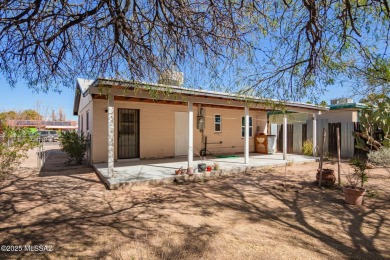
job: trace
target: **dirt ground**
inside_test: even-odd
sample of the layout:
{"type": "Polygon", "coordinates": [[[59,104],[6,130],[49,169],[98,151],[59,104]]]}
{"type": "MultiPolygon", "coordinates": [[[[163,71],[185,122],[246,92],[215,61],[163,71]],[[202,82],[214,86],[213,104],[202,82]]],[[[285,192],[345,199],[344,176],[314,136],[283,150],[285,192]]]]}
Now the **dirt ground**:
{"type": "MultiPolygon", "coordinates": [[[[320,189],[313,184],[317,164],[313,163],[300,165],[294,164],[287,167],[287,182],[290,188],[285,192],[281,185],[285,179],[285,167],[271,168],[238,177],[228,177],[195,183],[140,187],[111,191],[106,189],[90,167],[64,166],[64,156],[58,151],[50,154],[46,169],[40,172],[21,168],[0,185],[0,245],[6,246],[0,253],[0,259],[16,258],[69,259],[99,258],[108,259],[331,259],[390,259],[390,174],[382,169],[372,169],[366,187],[370,190],[369,195],[365,197],[363,206],[352,206],[345,204],[342,192],[338,189],[320,189]],[[22,252],[4,252],[14,246],[34,245],[37,251],[43,250],[37,245],[47,245],[50,252],[31,252],[23,248],[22,252]]],[[[348,171],[348,164],[342,164],[343,169],[348,171]]],[[[334,169],[336,165],[325,165],[334,169]]]]}

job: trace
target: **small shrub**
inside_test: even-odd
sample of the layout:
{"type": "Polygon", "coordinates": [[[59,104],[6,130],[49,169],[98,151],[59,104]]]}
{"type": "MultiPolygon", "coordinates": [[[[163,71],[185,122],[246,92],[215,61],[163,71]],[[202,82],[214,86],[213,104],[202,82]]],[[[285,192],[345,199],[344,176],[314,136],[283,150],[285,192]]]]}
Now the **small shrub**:
{"type": "Polygon", "coordinates": [[[368,157],[369,161],[377,165],[384,167],[390,167],[390,147],[382,147],[380,150],[376,151],[370,151],[368,155],[368,157]]]}
{"type": "Polygon", "coordinates": [[[87,146],[87,140],[82,132],[79,136],[75,131],[68,131],[66,132],[62,132],[59,138],[62,148],[61,150],[67,153],[70,158],[68,162],[69,163],[73,161],[74,161],[78,164],[82,164],[86,152],[87,146]]]}
{"type": "Polygon", "coordinates": [[[360,181],[360,187],[363,188],[365,181],[366,183],[368,179],[367,168],[367,161],[364,159],[356,158],[352,158],[350,161],[351,166],[354,168],[354,172],[352,173],[347,174],[346,177],[349,183],[349,186],[354,189],[358,186],[358,185],[360,181]]]}
{"type": "Polygon", "coordinates": [[[0,139],[0,180],[10,173],[20,164],[22,159],[27,157],[27,152],[31,149],[38,145],[34,136],[30,133],[28,129],[14,129],[9,127],[5,125],[1,125],[4,132],[0,139]]]}
{"type": "Polygon", "coordinates": [[[312,140],[306,140],[303,144],[303,154],[309,156],[313,155],[313,144],[312,140]]]}

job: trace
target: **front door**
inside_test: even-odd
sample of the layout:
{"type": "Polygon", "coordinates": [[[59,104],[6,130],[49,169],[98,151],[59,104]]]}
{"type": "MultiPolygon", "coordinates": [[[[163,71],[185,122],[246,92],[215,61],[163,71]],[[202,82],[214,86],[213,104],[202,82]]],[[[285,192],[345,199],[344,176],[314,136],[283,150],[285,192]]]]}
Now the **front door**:
{"type": "Polygon", "coordinates": [[[139,110],[129,109],[118,109],[118,159],[122,159],[139,158],[139,110]]]}
{"type": "Polygon", "coordinates": [[[188,154],[188,114],[185,112],[176,112],[175,115],[175,156],[183,156],[188,154]]]}

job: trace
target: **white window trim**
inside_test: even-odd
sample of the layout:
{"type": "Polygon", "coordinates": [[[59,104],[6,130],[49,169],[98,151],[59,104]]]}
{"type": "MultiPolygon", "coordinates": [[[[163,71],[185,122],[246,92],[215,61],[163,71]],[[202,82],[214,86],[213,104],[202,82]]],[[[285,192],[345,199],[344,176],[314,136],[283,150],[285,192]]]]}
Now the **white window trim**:
{"type": "MultiPolygon", "coordinates": [[[[253,117],[251,116],[249,116],[249,123],[252,122],[252,126],[249,125],[249,129],[252,129],[252,131],[249,131],[249,138],[253,138],[253,117]]],[[[242,130],[245,126],[246,125],[242,125],[242,119],[246,117],[244,116],[242,116],[241,121],[241,138],[245,138],[245,134],[243,137],[242,134],[242,130]]]]}
{"type": "Polygon", "coordinates": [[[222,115],[220,114],[215,114],[214,117],[214,132],[217,133],[221,133],[222,131],[222,115]],[[216,131],[215,126],[218,124],[220,125],[220,131],[216,131]],[[220,117],[220,122],[218,123],[216,122],[215,117],[218,116],[220,117]]]}

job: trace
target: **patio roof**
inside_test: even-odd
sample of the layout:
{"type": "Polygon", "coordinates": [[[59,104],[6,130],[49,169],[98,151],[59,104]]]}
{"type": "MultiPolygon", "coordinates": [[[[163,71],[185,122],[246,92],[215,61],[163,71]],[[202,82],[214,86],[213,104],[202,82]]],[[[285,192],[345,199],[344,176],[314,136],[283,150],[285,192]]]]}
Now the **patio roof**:
{"type": "MultiPolygon", "coordinates": [[[[137,101],[144,101],[148,100],[170,102],[183,103],[183,105],[189,101],[195,103],[228,107],[243,107],[247,106],[251,109],[271,110],[282,109],[295,112],[314,113],[330,110],[329,108],[317,106],[317,105],[296,102],[284,101],[273,99],[267,99],[259,97],[242,95],[235,93],[220,92],[200,89],[196,89],[152,83],[134,81],[132,80],[123,80],[102,78],[98,78],[93,81],[78,79],[78,83],[84,96],[90,94],[97,98],[104,98],[108,93],[107,88],[114,97],[122,97],[131,102],[130,98],[136,98],[137,101]]],[[[75,98],[74,114],[77,115],[78,105],[79,99],[75,98]]]]}

